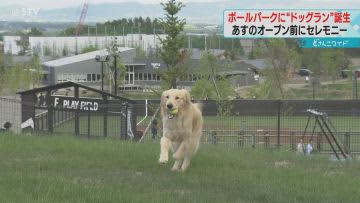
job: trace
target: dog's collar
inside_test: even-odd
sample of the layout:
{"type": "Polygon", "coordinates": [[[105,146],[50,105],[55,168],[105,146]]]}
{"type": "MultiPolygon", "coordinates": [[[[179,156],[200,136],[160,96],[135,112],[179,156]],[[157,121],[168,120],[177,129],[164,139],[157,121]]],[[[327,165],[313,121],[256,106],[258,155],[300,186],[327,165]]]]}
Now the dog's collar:
{"type": "Polygon", "coordinates": [[[168,119],[173,119],[175,116],[169,113],[168,115],[168,119]]]}

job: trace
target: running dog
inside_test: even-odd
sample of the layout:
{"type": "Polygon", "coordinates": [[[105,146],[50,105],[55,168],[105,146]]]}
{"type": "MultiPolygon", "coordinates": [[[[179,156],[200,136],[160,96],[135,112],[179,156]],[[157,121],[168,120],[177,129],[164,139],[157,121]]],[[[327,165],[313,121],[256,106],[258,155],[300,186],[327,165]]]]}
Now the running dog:
{"type": "Polygon", "coordinates": [[[164,164],[168,162],[168,154],[170,147],[172,150],[175,162],[171,170],[174,171],[186,171],[190,164],[191,158],[195,153],[197,151],[202,133],[203,120],[200,105],[192,103],[189,92],[185,90],[171,89],[162,93],[160,106],[163,125],[163,135],[160,142],[160,146],[161,144],[159,163],[164,164]]]}

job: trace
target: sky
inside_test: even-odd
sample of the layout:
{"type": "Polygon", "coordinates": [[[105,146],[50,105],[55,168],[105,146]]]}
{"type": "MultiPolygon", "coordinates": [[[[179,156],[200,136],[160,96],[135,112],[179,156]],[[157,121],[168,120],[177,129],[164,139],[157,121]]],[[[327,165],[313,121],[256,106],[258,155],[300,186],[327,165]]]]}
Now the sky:
{"type": "MultiPolygon", "coordinates": [[[[279,8],[286,7],[299,7],[304,8],[308,7],[313,7],[319,8],[324,7],[341,8],[356,8],[360,9],[360,0],[181,0],[185,3],[192,2],[219,2],[219,6],[225,2],[234,2],[240,6],[237,7],[256,7],[265,8],[269,7],[274,8],[274,6],[279,8]]],[[[78,7],[83,4],[84,0],[0,0],[0,6],[18,5],[30,8],[49,9],[69,7],[78,7]]],[[[158,4],[165,0],[87,0],[92,4],[109,3],[130,2],[137,2],[147,4],[158,4]]]]}
{"type": "MultiPolygon", "coordinates": [[[[83,4],[84,0],[0,0],[0,6],[18,5],[26,7],[37,7],[43,9],[63,8],[66,7],[77,7],[83,4]]],[[[166,0],[88,0],[88,2],[92,4],[109,3],[132,2],[137,2],[147,4],[160,4],[160,2],[164,2],[166,0]]],[[[186,3],[189,2],[216,2],[227,1],[225,0],[183,0],[182,2],[186,3]]]]}

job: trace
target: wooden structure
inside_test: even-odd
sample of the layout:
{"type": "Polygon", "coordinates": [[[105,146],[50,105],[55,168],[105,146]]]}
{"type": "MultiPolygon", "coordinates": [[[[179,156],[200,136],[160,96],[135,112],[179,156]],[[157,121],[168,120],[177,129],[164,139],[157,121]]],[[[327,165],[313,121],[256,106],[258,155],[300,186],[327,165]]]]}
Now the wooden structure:
{"type": "Polygon", "coordinates": [[[101,116],[103,121],[102,126],[102,132],[100,136],[106,137],[108,134],[108,115],[120,117],[119,118],[120,123],[114,125],[120,126],[120,132],[114,132],[120,134],[120,139],[126,139],[134,136],[133,132],[136,132],[136,116],[133,116],[133,105],[135,101],[80,84],[72,82],[66,82],[57,84],[33,89],[25,91],[18,92],[21,96],[21,101],[22,123],[30,121],[34,123],[34,130],[40,132],[53,133],[55,128],[70,122],[73,124],[63,127],[65,128],[74,127],[72,132],[76,135],[82,135],[86,134],[90,137],[95,126],[91,126],[90,120],[94,115],[98,121],[101,116]],[[100,95],[100,98],[80,97],[80,91],[89,92],[100,95]],[[68,96],[64,96],[56,93],[62,89],[68,96]],[[86,125],[80,125],[80,119],[86,124],[86,125]],[[80,130],[84,126],[88,128],[84,130],[80,130]]]}

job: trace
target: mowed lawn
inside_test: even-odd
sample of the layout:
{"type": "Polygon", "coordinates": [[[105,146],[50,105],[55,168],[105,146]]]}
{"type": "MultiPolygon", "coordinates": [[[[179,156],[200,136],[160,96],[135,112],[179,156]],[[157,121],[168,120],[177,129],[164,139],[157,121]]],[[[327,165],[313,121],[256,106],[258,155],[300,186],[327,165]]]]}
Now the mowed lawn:
{"type": "Polygon", "coordinates": [[[42,136],[10,135],[0,134],[0,202],[141,202],[221,202],[327,202],[360,202],[360,160],[342,162],[330,161],[327,155],[317,155],[306,157],[288,151],[249,149],[222,146],[202,145],[194,158],[190,169],[185,173],[175,173],[170,171],[171,164],[162,166],[157,163],[159,148],[158,143],[139,143],[123,142],[113,139],[90,139],[65,136],[42,136]]]}

